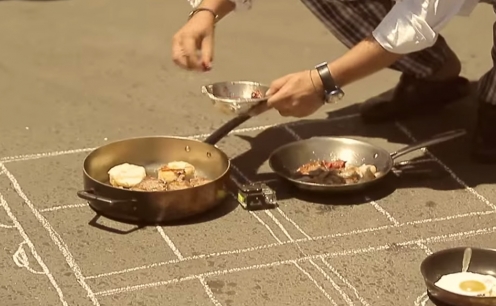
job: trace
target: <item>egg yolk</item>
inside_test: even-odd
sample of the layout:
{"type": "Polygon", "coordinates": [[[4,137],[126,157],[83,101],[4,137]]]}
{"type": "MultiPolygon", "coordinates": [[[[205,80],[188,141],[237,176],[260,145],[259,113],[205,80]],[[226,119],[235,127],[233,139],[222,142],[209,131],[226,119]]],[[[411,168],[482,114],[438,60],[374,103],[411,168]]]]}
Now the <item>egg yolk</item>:
{"type": "Polygon", "coordinates": [[[467,280],[469,281],[464,281],[459,284],[460,289],[467,292],[478,292],[485,291],[486,289],[486,287],[482,282],[473,280],[467,280]]]}

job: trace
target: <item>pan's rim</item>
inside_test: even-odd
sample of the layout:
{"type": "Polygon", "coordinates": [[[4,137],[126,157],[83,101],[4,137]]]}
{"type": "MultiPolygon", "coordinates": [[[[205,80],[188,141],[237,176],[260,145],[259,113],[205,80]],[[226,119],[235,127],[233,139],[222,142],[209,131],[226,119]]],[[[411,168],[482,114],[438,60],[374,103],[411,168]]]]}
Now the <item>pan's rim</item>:
{"type": "MultiPolygon", "coordinates": [[[[257,104],[264,101],[267,101],[267,98],[264,92],[264,97],[260,98],[234,98],[220,97],[214,96],[215,101],[224,103],[229,104],[257,104]]],[[[237,81],[220,81],[205,85],[205,87],[212,86],[220,85],[222,84],[229,83],[234,85],[238,84],[243,85],[251,85],[260,87],[264,87],[268,89],[271,87],[264,83],[252,81],[244,80],[239,80],[237,81]]],[[[210,93],[212,96],[214,94],[210,93]]]]}
{"type": "Polygon", "coordinates": [[[310,138],[297,140],[283,145],[275,149],[269,156],[269,166],[272,170],[274,172],[281,177],[293,183],[306,186],[317,187],[323,187],[331,189],[338,189],[349,188],[351,189],[357,186],[362,186],[372,184],[382,179],[388,175],[391,171],[393,167],[394,162],[389,152],[383,148],[372,144],[368,142],[344,136],[315,136],[310,138]],[[348,184],[337,185],[321,184],[309,182],[300,181],[292,178],[286,175],[275,169],[273,165],[273,160],[275,155],[284,150],[286,150],[291,147],[314,139],[337,140],[347,140],[355,143],[366,144],[382,151],[389,157],[391,161],[391,165],[387,171],[383,171],[381,175],[370,181],[364,182],[360,182],[348,184]]]}
{"type": "Polygon", "coordinates": [[[176,192],[182,192],[195,189],[204,187],[216,182],[220,179],[224,177],[229,173],[231,166],[231,161],[229,157],[225,152],[220,149],[215,145],[209,144],[202,141],[198,139],[185,137],[183,136],[154,135],[152,136],[140,136],[128,138],[125,138],[111,142],[99,147],[97,147],[87,154],[83,161],[83,174],[92,181],[96,184],[101,185],[107,188],[131,194],[137,193],[140,194],[168,194],[176,192]],[[223,173],[210,181],[210,182],[200,185],[184,189],[175,190],[157,191],[148,191],[132,190],[121,188],[115,187],[109,184],[106,184],[94,178],[90,175],[88,173],[85,166],[87,161],[90,157],[93,154],[97,151],[106,147],[116,144],[137,139],[168,139],[183,140],[201,143],[207,145],[214,147],[227,161],[226,169],[222,172],[223,173]]]}
{"type": "Polygon", "coordinates": [[[433,253],[424,258],[420,266],[422,272],[423,271],[425,266],[427,263],[427,261],[433,258],[444,254],[447,253],[459,250],[464,250],[468,248],[471,248],[472,250],[481,251],[487,251],[491,252],[496,253],[496,248],[484,247],[461,246],[459,247],[453,247],[440,250],[433,253]]]}
{"type": "Polygon", "coordinates": [[[464,299],[471,299],[482,300],[487,301],[496,300],[496,297],[471,296],[463,295],[449,291],[437,286],[436,283],[438,281],[434,281],[426,277],[425,272],[427,261],[434,257],[450,252],[457,250],[463,251],[467,248],[471,248],[472,250],[483,251],[487,251],[491,252],[496,253],[496,248],[474,247],[467,246],[465,247],[457,247],[447,248],[433,253],[429,255],[421,262],[420,267],[420,271],[424,279],[427,284],[433,286],[437,290],[441,292],[456,296],[457,298],[464,299]]]}

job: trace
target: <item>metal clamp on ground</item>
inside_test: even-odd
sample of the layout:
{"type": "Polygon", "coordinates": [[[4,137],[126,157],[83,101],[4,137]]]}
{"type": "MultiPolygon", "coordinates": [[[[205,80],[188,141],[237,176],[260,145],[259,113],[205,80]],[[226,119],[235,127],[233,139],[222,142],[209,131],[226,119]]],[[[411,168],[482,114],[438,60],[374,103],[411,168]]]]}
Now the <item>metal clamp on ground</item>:
{"type": "Polygon", "coordinates": [[[246,210],[257,210],[272,209],[278,207],[277,201],[276,192],[265,184],[261,183],[253,183],[247,184],[239,185],[239,189],[237,195],[237,200],[242,207],[246,210]]]}

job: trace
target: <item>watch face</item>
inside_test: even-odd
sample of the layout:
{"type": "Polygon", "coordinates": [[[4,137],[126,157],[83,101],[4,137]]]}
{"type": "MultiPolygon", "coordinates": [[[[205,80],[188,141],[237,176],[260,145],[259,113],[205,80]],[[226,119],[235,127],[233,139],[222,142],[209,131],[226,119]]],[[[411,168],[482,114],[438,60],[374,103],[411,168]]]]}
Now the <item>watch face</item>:
{"type": "Polygon", "coordinates": [[[338,89],[326,94],[325,95],[325,102],[328,103],[333,103],[337,102],[343,98],[344,96],[344,92],[341,90],[338,89]]]}

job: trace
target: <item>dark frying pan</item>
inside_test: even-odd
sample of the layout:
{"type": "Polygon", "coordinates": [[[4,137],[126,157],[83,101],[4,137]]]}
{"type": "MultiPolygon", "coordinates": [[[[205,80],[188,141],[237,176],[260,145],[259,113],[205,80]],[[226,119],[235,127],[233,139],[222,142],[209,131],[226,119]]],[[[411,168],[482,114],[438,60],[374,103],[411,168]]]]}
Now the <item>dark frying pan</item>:
{"type": "Polygon", "coordinates": [[[287,181],[293,184],[298,188],[304,190],[330,192],[341,192],[361,190],[379,182],[392,170],[395,159],[406,154],[424,147],[444,142],[461,136],[466,134],[466,130],[456,130],[437,135],[429,139],[414,143],[395,152],[391,153],[382,148],[363,141],[341,137],[315,137],[290,143],[280,147],[273,152],[269,158],[269,164],[272,170],[282,178],[287,181]],[[363,164],[371,164],[376,166],[377,170],[380,174],[377,178],[369,181],[343,185],[339,185],[321,184],[301,181],[296,178],[296,170],[301,166],[309,162],[317,160],[333,160],[338,159],[347,161],[347,165],[355,166],[359,166],[363,164]]]}
{"type": "Polygon", "coordinates": [[[88,201],[90,206],[100,215],[121,221],[143,224],[151,224],[174,221],[200,214],[217,206],[224,200],[227,194],[226,184],[229,179],[230,161],[227,155],[214,145],[241,124],[250,118],[250,115],[241,115],[232,119],[213,133],[203,142],[187,138],[164,136],[134,138],[114,142],[98,148],[93,151],[85,158],[83,167],[84,183],[84,190],[78,191],[77,195],[81,198],[88,201]],[[195,187],[181,190],[153,192],[133,191],[114,187],[109,184],[108,170],[114,166],[124,163],[131,163],[145,167],[151,176],[158,167],[172,161],[185,161],[191,163],[200,174],[211,180],[209,183],[195,187]]]}
{"type": "MultiPolygon", "coordinates": [[[[427,257],[422,263],[420,269],[429,293],[435,299],[453,306],[492,306],[496,305],[496,297],[470,297],[457,294],[444,290],[434,284],[444,275],[461,272],[462,268],[462,264],[465,247],[446,249],[435,253],[427,257]]],[[[496,276],[496,249],[472,248],[472,256],[468,272],[478,273],[480,274],[496,276]]]]}

